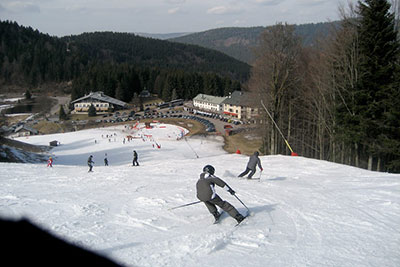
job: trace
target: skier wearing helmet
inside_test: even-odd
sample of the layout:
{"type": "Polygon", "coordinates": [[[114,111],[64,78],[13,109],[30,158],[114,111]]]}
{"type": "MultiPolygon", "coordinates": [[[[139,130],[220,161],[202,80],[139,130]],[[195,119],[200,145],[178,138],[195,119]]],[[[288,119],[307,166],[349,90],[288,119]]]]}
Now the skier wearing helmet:
{"type": "Polygon", "coordinates": [[[261,165],[261,161],[259,157],[259,152],[256,151],[251,157],[250,155],[249,161],[247,165],[246,170],[240,174],[239,175],[238,177],[242,177],[248,173],[250,172],[250,173],[247,178],[250,179],[252,178],[256,171],[257,164],[261,171],[263,171],[263,169],[261,165]]]}
{"type": "Polygon", "coordinates": [[[210,165],[206,165],[203,169],[203,173],[200,174],[200,178],[197,182],[196,186],[197,192],[197,198],[205,204],[209,211],[214,217],[216,222],[218,221],[221,214],[217,211],[216,205],[226,212],[232,217],[236,219],[239,224],[245,217],[238,212],[230,203],[221,199],[216,193],[215,188],[215,184],[227,190],[230,194],[234,195],[235,191],[231,188],[221,179],[215,176],[214,175],[215,171],[214,167],[210,165]]]}

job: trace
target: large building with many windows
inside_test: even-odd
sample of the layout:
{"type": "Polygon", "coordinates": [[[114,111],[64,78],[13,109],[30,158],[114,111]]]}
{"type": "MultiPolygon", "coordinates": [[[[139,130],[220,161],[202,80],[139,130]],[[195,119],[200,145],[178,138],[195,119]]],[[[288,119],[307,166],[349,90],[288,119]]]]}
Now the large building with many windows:
{"type": "Polygon", "coordinates": [[[223,101],[227,98],[225,97],[220,97],[203,94],[198,94],[193,100],[193,106],[200,109],[215,112],[221,112],[223,109],[223,101]]]}
{"type": "Polygon", "coordinates": [[[243,121],[255,121],[258,117],[258,108],[256,107],[255,98],[250,92],[235,91],[224,97],[218,97],[204,94],[200,94],[196,96],[193,100],[193,108],[204,112],[210,112],[216,114],[225,115],[225,117],[232,118],[243,121]]]}
{"type": "Polygon", "coordinates": [[[87,113],[91,105],[93,105],[98,113],[106,112],[111,111],[127,108],[128,104],[120,100],[110,97],[106,95],[103,92],[100,91],[96,92],[92,92],[89,94],[82,97],[71,102],[74,107],[73,113],[87,113]]]}
{"type": "Polygon", "coordinates": [[[241,120],[250,120],[254,119],[258,117],[258,108],[254,107],[256,103],[253,103],[254,97],[248,92],[239,91],[235,91],[230,93],[228,97],[223,101],[223,114],[241,120]]]}

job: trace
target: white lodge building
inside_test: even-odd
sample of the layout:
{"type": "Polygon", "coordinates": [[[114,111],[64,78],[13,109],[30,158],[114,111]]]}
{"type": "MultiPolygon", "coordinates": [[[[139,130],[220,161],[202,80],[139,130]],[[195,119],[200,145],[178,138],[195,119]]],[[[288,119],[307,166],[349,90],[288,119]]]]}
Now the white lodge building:
{"type": "Polygon", "coordinates": [[[193,100],[193,106],[203,110],[207,110],[217,112],[219,112],[223,110],[223,106],[222,102],[227,98],[225,97],[220,97],[203,94],[198,94],[193,100]]]}
{"type": "Polygon", "coordinates": [[[123,109],[127,107],[127,103],[117,99],[110,97],[106,95],[103,92],[99,91],[97,92],[91,92],[90,94],[75,100],[70,103],[74,105],[74,113],[87,113],[91,105],[93,105],[98,113],[105,113],[109,111],[109,110],[113,111],[114,110],[123,109]]]}
{"type": "Polygon", "coordinates": [[[223,105],[223,114],[236,118],[240,120],[253,120],[258,118],[258,108],[254,107],[254,102],[255,96],[248,92],[234,91],[224,100],[223,105]]]}

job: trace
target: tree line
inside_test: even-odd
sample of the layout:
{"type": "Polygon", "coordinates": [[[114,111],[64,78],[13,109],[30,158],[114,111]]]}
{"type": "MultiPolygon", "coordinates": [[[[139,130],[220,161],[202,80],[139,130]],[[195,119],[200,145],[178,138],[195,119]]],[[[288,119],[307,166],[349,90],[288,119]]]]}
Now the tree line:
{"type": "MultiPolygon", "coordinates": [[[[50,83],[73,82],[73,96],[80,96],[89,90],[96,91],[102,88],[112,96],[129,102],[129,96],[146,88],[151,92],[157,79],[158,84],[176,76],[179,80],[183,75],[186,85],[192,80],[197,84],[189,84],[193,92],[198,91],[200,81],[208,84],[208,80],[216,80],[214,87],[210,90],[219,94],[231,90],[224,86],[231,83],[245,82],[248,78],[250,66],[219,52],[192,45],[187,45],[137,36],[133,34],[125,33],[102,32],[90,33],[59,38],[50,36],[28,27],[19,26],[16,22],[0,21],[0,85],[14,85],[24,88],[28,87],[32,91],[41,86],[50,83]],[[103,76],[110,73],[109,78],[103,76]]],[[[177,92],[177,97],[192,97],[192,93],[188,94],[181,92],[182,87],[178,87],[169,82],[177,92]]],[[[157,86],[153,89],[160,93],[163,89],[168,90],[167,86],[157,86]]]]}
{"type": "Polygon", "coordinates": [[[261,99],[267,108],[259,107],[262,111],[260,128],[263,138],[263,152],[267,154],[288,154],[290,149],[285,140],[300,155],[352,165],[378,171],[400,172],[400,132],[399,41],[395,15],[388,1],[378,0],[365,0],[342,11],[342,21],[333,28],[329,38],[320,41],[317,47],[304,47],[299,37],[294,34],[294,26],[285,24],[278,24],[264,32],[261,38],[261,43],[257,50],[256,61],[246,88],[254,94],[257,104],[261,99]],[[274,125],[273,120],[278,125],[279,129],[274,125]],[[279,130],[283,133],[284,138],[280,135],[279,130]]]}
{"type": "Polygon", "coordinates": [[[106,95],[111,96],[129,103],[145,89],[154,94],[156,94],[165,101],[177,99],[192,99],[200,93],[221,96],[227,95],[235,90],[241,90],[241,82],[210,72],[203,73],[197,72],[191,72],[180,70],[169,70],[153,67],[135,67],[128,64],[124,63],[119,65],[109,64],[94,64],[88,67],[87,70],[74,80],[71,97],[73,100],[91,92],[94,88],[98,91],[103,91],[106,95]]]}

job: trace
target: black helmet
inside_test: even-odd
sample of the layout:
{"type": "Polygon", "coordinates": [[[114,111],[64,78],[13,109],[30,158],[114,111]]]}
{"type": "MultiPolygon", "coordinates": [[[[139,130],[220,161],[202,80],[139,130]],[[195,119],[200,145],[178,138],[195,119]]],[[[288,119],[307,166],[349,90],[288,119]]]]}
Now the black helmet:
{"type": "Polygon", "coordinates": [[[212,175],[215,173],[215,169],[214,167],[210,165],[206,165],[203,169],[203,172],[206,172],[212,175]]]}

